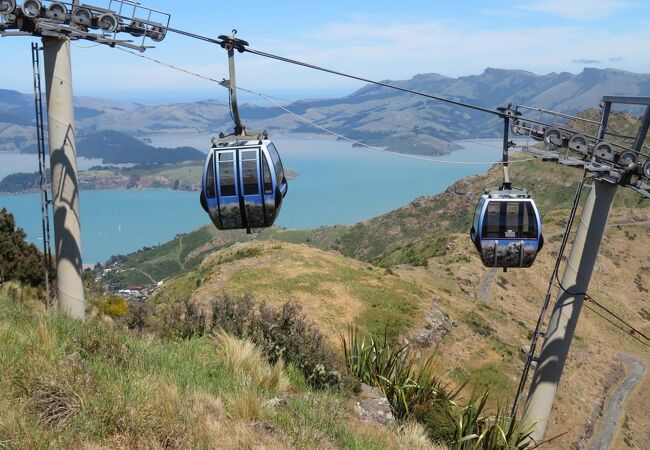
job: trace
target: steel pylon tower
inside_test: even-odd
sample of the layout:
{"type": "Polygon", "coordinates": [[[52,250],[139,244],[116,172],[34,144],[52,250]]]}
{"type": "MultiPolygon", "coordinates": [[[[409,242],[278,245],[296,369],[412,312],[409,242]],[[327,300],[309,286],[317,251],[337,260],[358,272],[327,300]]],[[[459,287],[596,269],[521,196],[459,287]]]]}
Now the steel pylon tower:
{"type": "MultiPolygon", "coordinates": [[[[560,291],[545,333],[535,332],[519,389],[518,396],[526,383],[527,371],[531,361],[537,362],[525,407],[522,420],[533,427],[529,445],[534,446],[543,442],[557,391],[596,261],[609,216],[618,187],[625,186],[648,198],[650,194],[650,186],[644,180],[650,179],[650,156],[644,143],[650,126],[650,97],[604,96],[602,103],[601,121],[597,122],[598,130],[594,137],[562,126],[550,126],[532,119],[518,118],[513,125],[516,134],[535,135],[546,142],[548,148],[553,149],[565,148],[567,152],[543,151],[532,148],[525,149],[541,159],[581,169],[590,174],[593,182],[582,211],[564,274],[560,283],[560,291]],[[631,137],[631,145],[621,145],[607,140],[608,136],[622,137],[608,131],[609,117],[614,104],[644,106],[645,110],[636,135],[631,137]],[[533,355],[539,337],[544,337],[540,356],[533,355]]],[[[546,307],[546,300],[537,327],[541,325],[546,307]]],[[[589,120],[558,114],[572,119],[595,123],[589,120]]],[[[545,110],[537,110],[546,113],[559,114],[545,110]]]]}
{"type": "MultiPolygon", "coordinates": [[[[44,4],[39,0],[24,0],[21,6],[14,0],[0,0],[0,36],[29,36],[42,38],[43,45],[51,176],[53,217],[57,278],[57,294],[59,309],[68,316],[79,319],[85,319],[85,303],[82,279],[83,271],[81,237],[81,222],[77,166],[77,157],[74,121],[72,72],[70,40],[83,39],[111,46],[121,46],[144,51],[146,38],[159,42],[165,37],[169,25],[170,15],[144,7],[132,0],[108,0],[107,7],[101,7],[55,1],[44,4]],[[118,34],[124,32],[140,39],[139,43],[118,38],[118,34]]],[[[37,141],[39,148],[39,170],[42,187],[45,179],[43,112],[40,103],[40,78],[35,75],[41,69],[34,62],[37,126],[37,141]]],[[[47,193],[42,189],[41,207],[44,220],[44,235],[47,231],[47,193]]],[[[33,58],[38,60],[38,50],[31,49],[33,58]]],[[[47,265],[48,252],[44,246],[47,265]]]]}

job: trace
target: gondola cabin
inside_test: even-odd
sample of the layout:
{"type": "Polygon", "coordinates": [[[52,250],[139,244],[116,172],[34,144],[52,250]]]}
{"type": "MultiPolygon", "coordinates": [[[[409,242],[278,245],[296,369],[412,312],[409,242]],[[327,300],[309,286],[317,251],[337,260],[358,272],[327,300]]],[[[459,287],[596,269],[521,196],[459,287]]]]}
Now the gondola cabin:
{"type": "Polygon", "coordinates": [[[523,190],[508,190],[493,191],[483,195],[480,199],[476,208],[473,224],[470,234],[471,239],[480,254],[483,263],[486,267],[501,268],[531,267],[543,245],[542,224],[536,205],[530,195],[523,190]]]}
{"type": "Polygon", "coordinates": [[[201,204],[217,228],[222,230],[262,228],[272,226],[279,213],[288,188],[287,182],[279,153],[271,140],[239,140],[237,141],[215,145],[209,152],[206,159],[202,183],[201,204]]]}

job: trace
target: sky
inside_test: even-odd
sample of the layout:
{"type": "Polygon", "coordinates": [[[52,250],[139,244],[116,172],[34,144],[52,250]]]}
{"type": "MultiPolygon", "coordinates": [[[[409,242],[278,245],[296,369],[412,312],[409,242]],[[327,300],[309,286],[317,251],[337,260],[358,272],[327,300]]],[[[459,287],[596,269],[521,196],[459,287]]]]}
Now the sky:
{"type": "MultiPolygon", "coordinates": [[[[249,42],[253,48],[377,80],[407,79],[418,73],[436,73],[453,77],[482,73],[486,67],[527,70],[539,74],[566,71],[578,74],[585,67],[611,68],[650,73],[650,2],[643,0],[413,0],[404,1],[372,0],[342,1],[255,0],[224,2],[209,0],[176,1],[166,0],[139,0],[144,5],[171,14],[171,27],[213,37],[238,29],[238,37],[249,42]]],[[[146,103],[177,102],[225,98],[224,89],[216,84],[168,69],[119,50],[78,40],[72,46],[74,95],[146,103]]],[[[346,95],[361,87],[363,83],[273,61],[248,53],[236,55],[238,84],[243,87],[289,100],[346,95]]],[[[171,34],[144,55],[217,79],[227,78],[226,52],[218,46],[181,36],[171,34]]],[[[0,37],[0,88],[29,92],[32,88],[30,37],[0,37]]],[[[84,0],[88,5],[107,6],[109,0],[84,0]]]]}

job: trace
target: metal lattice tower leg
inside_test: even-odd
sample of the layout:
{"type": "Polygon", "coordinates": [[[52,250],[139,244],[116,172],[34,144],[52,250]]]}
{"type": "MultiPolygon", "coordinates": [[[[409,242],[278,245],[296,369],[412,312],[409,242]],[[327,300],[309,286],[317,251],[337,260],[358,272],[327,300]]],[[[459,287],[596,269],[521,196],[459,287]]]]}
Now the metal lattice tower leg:
{"type": "Polygon", "coordinates": [[[46,37],[43,41],[48,117],[48,129],[52,190],[53,218],[55,242],[57,277],[57,291],[60,311],[73,318],[85,319],[85,303],[82,279],[83,269],[81,251],[81,238],[76,154],[70,49],[70,43],[68,39],[46,37]]]}
{"type": "Polygon", "coordinates": [[[34,81],[35,112],[37,136],[37,144],[39,163],[39,183],[41,198],[41,211],[43,243],[43,261],[47,304],[50,305],[52,300],[50,285],[50,280],[52,272],[52,263],[50,239],[49,208],[50,203],[47,186],[47,176],[45,134],[43,115],[42,95],[39,48],[38,44],[32,42],[32,57],[34,81]]]}

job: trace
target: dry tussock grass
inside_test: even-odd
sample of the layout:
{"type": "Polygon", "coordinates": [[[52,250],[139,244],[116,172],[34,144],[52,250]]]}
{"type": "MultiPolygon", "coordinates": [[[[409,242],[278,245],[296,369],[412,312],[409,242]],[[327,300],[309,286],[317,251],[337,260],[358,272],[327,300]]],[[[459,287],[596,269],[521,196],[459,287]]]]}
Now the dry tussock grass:
{"type": "Polygon", "coordinates": [[[267,449],[271,450],[288,448],[286,437],[276,431],[259,425],[258,419],[261,408],[257,395],[253,392],[249,392],[250,397],[242,400],[238,407],[248,411],[238,410],[239,417],[235,417],[235,414],[227,414],[221,399],[212,395],[202,392],[191,393],[192,413],[194,425],[192,432],[193,436],[193,443],[195,447],[205,449],[267,449]],[[251,403],[246,406],[246,402],[251,403]]]}
{"type": "Polygon", "coordinates": [[[36,316],[40,318],[46,318],[49,314],[46,305],[41,301],[34,300],[30,300],[27,305],[28,309],[36,316]]]}
{"type": "Polygon", "coordinates": [[[227,398],[227,403],[229,415],[232,419],[239,419],[249,421],[257,420],[261,417],[262,411],[262,402],[257,392],[253,389],[250,388],[243,391],[236,391],[230,394],[227,398]]]}
{"type": "Polygon", "coordinates": [[[6,399],[0,399],[0,449],[7,449],[13,447],[12,443],[21,433],[22,429],[20,416],[19,415],[14,404],[6,399]]]}
{"type": "Polygon", "coordinates": [[[65,377],[57,377],[49,374],[45,374],[34,381],[31,394],[33,409],[40,423],[60,429],[65,428],[71,418],[80,411],[83,406],[83,400],[76,387],[65,377]]]}
{"type": "Polygon", "coordinates": [[[448,450],[447,446],[443,444],[434,444],[428,439],[427,434],[423,426],[416,422],[408,422],[400,428],[399,432],[400,444],[400,448],[406,450],[448,450]]]}
{"type": "Polygon", "coordinates": [[[219,357],[225,365],[229,369],[245,380],[245,384],[250,387],[260,387],[274,394],[288,389],[290,383],[284,371],[284,363],[280,360],[272,366],[269,365],[261,350],[250,341],[236,338],[220,330],[213,337],[220,351],[219,357]]]}
{"type": "MultiPolygon", "coordinates": [[[[129,410],[132,422],[129,432],[138,442],[143,434],[148,435],[148,440],[155,445],[151,447],[178,449],[190,448],[192,439],[191,426],[192,409],[191,404],[181,395],[176,386],[163,382],[152,383],[155,392],[149,392],[147,396],[149,403],[141,405],[133,405],[129,410]]],[[[138,448],[141,443],[137,442],[138,448]]],[[[146,445],[141,448],[150,447],[146,445]]]]}
{"type": "Polygon", "coordinates": [[[188,415],[189,409],[185,401],[176,388],[155,377],[146,377],[129,385],[128,392],[121,386],[100,385],[101,396],[89,408],[88,414],[94,415],[101,424],[102,431],[106,435],[97,441],[86,443],[84,448],[94,449],[99,448],[122,449],[155,449],[164,448],[179,449],[192,447],[192,436],[189,424],[192,418],[188,415]]]}
{"type": "Polygon", "coordinates": [[[55,337],[49,330],[46,323],[42,320],[39,320],[38,324],[34,331],[34,341],[37,347],[44,353],[50,355],[55,351],[56,345],[56,341],[55,337]]]}
{"type": "Polygon", "coordinates": [[[227,421],[215,423],[211,429],[210,439],[206,446],[201,448],[211,449],[236,450],[257,450],[261,449],[268,450],[279,450],[292,448],[287,437],[274,431],[266,430],[259,423],[240,421],[227,421]]]}

